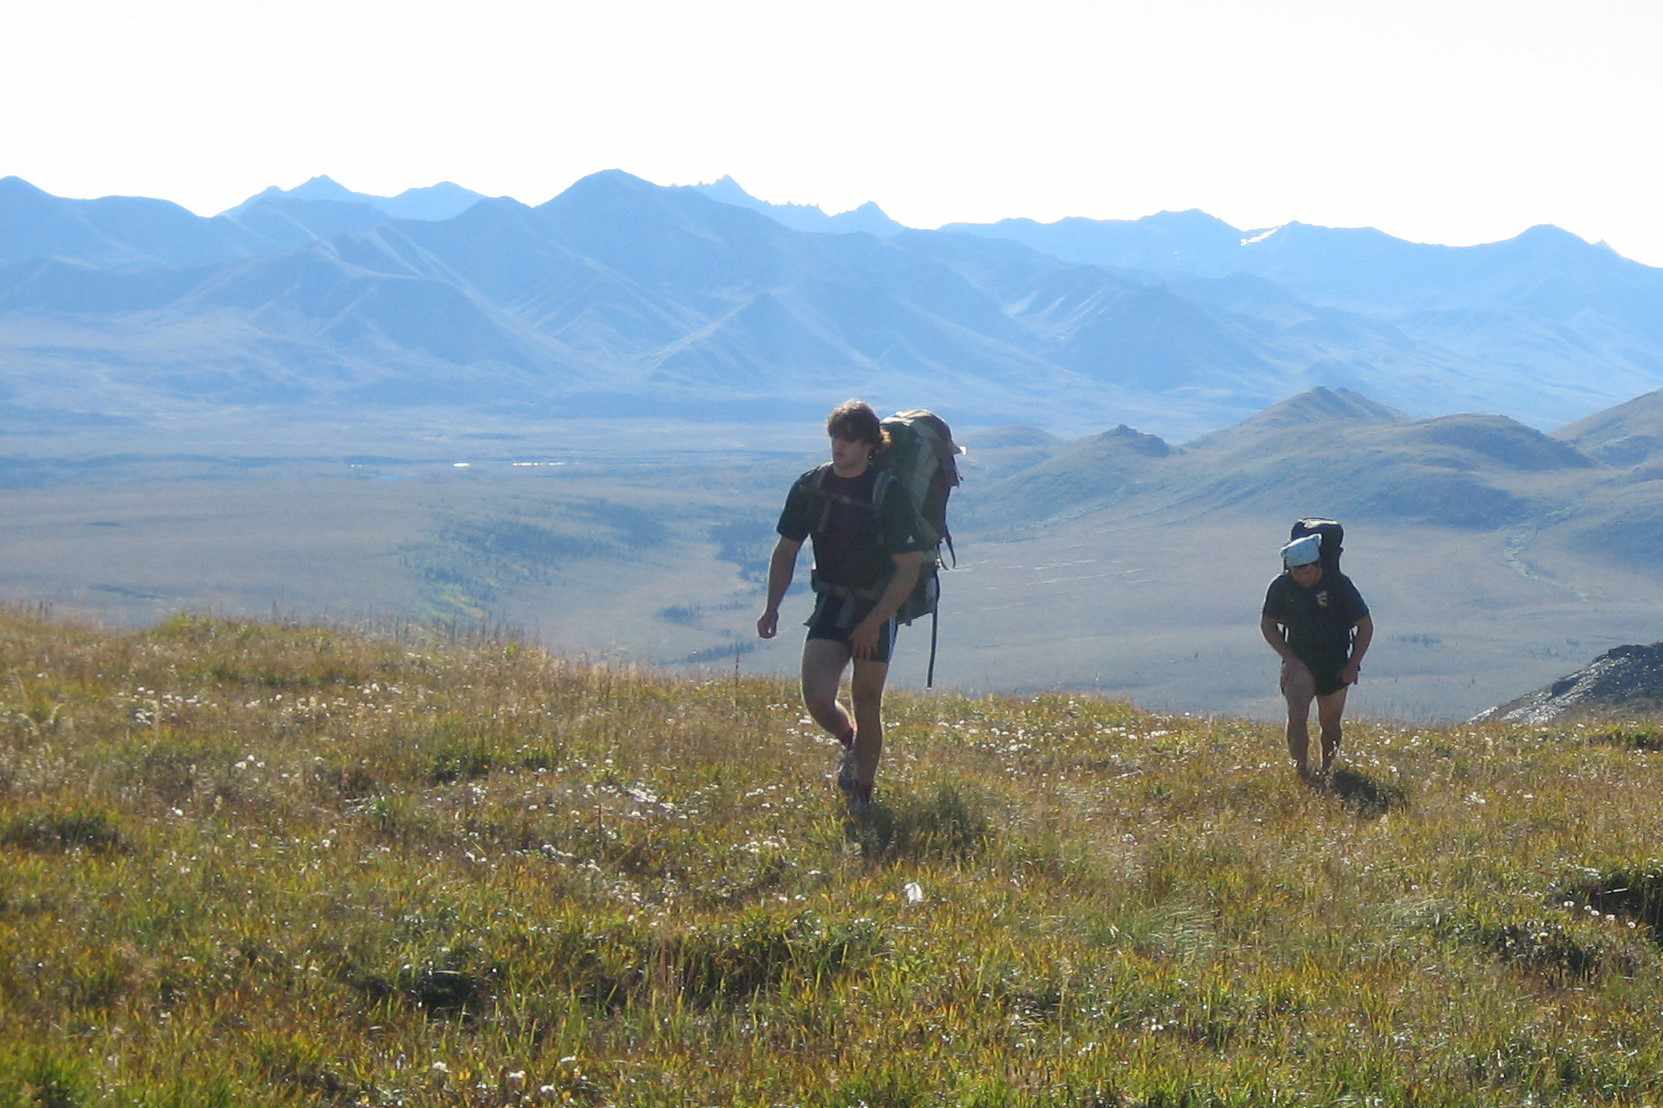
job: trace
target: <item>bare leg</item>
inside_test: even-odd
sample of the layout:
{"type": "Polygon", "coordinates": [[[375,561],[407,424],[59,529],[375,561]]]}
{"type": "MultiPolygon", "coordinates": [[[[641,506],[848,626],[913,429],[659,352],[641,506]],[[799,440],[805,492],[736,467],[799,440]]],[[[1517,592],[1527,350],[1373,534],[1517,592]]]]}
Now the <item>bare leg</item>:
{"type": "Polygon", "coordinates": [[[1312,771],[1308,767],[1309,741],[1308,726],[1310,705],[1315,696],[1315,680],[1306,667],[1284,662],[1282,668],[1281,687],[1288,709],[1286,736],[1288,750],[1295,767],[1302,776],[1310,776],[1312,771]]]}
{"type": "Polygon", "coordinates": [[[838,701],[838,692],[843,673],[851,658],[850,647],[845,643],[824,639],[807,639],[804,644],[802,659],[801,683],[804,706],[816,723],[835,737],[843,737],[851,726],[851,718],[838,701]]]}
{"type": "Polygon", "coordinates": [[[857,729],[854,751],[857,780],[862,787],[869,791],[873,783],[883,747],[882,702],[889,664],[856,658],[852,683],[852,697],[857,729]]]}
{"type": "Polygon", "coordinates": [[[1340,747],[1342,735],[1341,720],[1349,687],[1342,687],[1336,692],[1316,697],[1319,723],[1321,728],[1322,772],[1326,773],[1332,769],[1340,747]]]}

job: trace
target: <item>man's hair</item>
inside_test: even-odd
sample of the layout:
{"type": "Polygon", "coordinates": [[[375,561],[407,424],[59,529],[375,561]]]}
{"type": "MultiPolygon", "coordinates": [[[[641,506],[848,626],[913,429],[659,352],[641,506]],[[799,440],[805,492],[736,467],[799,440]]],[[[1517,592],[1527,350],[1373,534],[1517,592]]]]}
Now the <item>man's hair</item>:
{"type": "Polygon", "coordinates": [[[829,414],[826,425],[828,435],[851,441],[862,441],[871,444],[875,450],[881,450],[889,444],[889,434],[882,427],[878,416],[871,406],[861,400],[851,399],[840,405],[829,414]]]}

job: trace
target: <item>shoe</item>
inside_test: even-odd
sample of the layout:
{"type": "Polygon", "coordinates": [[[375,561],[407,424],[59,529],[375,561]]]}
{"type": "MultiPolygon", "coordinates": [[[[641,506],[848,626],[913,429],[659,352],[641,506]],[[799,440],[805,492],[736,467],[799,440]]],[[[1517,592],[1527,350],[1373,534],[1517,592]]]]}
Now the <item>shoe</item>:
{"type": "Polygon", "coordinates": [[[839,790],[847,794],[858,788],[856,761],[852,749],[845,751],[839,762],[836,779],[839,790]]]}
{"type": "Polygon", "coordinates": [[[871,785],[862,785],[857,779],[856,760],[851,749],[841,758],[837,775],[837,785],[851,811],[858,814],[864,812],[871,804],[872,789],[871,785]]]}

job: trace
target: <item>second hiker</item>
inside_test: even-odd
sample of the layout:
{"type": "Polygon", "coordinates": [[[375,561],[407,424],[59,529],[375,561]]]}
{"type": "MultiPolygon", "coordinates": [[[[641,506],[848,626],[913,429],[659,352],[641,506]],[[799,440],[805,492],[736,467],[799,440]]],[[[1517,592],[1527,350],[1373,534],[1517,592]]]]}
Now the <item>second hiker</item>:
{"type": "Polygon", "coordinates": [[[1342,741],[1341,722],[1349,686],[1358,682],[1362,660],[1372,639],[1373,626],[1368,607],[1350,579],[1338,571],[1341,528],[1331,520],[1303,520],[1293,528],[1297,537],[1280,549],[1285,571],[1270,582],[1262,609],[1260,627],[1264,639],[1282,659],[1280,685],[1288,709],[1286,737],[1289,754],[1302,778],[1320,782],[1332,769],[1342,741]],[[1316,701],[1321,733],[1321,764],[1313,766],[1310,761],[1308,719],[1312,700],[1316,701]],[[1311,525],[1313,533],[1302,533],[1311,525]]]}
{"type": "Polygon", "coordinates": [[[836,408],[826,420],[832,461],[802,475],[792,486],[777,525],[778,537],[770,563],[765,609],[756,624],[764,640],[777,634],[780,606],[792,580],[798,552],[805,539],[812,535],[814,556],[812,578],[816,599],[802,653],[801,685],[804,704],[813,719],[844,747],[837,785],[857,810],[869,803],[883,744],[882,699],[897,631],[896,615],[912,591],[933,541],[908,495],[888,495],[873,459],[889,442],[873,408],[854,399],[836,408]],[[852,661],[852,717],[837,700],[843,674],[852,661]]]}

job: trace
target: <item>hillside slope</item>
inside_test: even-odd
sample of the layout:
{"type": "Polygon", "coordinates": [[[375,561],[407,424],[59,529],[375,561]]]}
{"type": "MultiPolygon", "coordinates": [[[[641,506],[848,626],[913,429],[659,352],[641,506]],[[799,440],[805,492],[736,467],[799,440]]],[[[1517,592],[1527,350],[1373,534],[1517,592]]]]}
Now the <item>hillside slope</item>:
{"type": "Polygon", "coordinates": [[[1481,721],[1533,724],[1618,715],[1651,715],[1663,711],[1663,642],[1647,645],[1629,644],[1605,652],[1585,666],[1547,686],[1486,710],[1474,719],[1481,721]]]}
{"type": "Polygon", "coordinates": [[[895,696],[878,802],[867,818],[846,818],[827,779],[835,746],[800,719],[791,685],[716,672],[692,681],[587,665],[494,639],[374,638],[317,627],[178,618],[144,634],[111,634],[0,610],[0,864],[0,1099],[87,1102],[775,1103],[1236,1104],[1378,1098],[1386,1103],[1656,1102],[1663,1094],[1663,871],[1656,729],[1353,726],[1332,793],[1296,783],[1275,730],[1221,718],[1155,716],[1093,697],[895,696]]]}
{"type": "MultiPolygon", "coordinates": [[[[1501,416],[1465,414],[1415,420],[1352,390],[1319,387],[1274,405],[1244,421],[1174,449],[1161,440],[1126,427],[1054,448],[1027,469],[998,468],[972,510],[973,519],[1029,523],[1109,508],[1129,514],[1172,513],[1301,514],[1295,503],[1311,506],[1308,512],[1374,522],[1424,522],[1486,530],[1595,510],[1616,496],[1637,493],[1644,484],[1638,475],[1614,471],[1567,443],[1501,416]]],[[[1616,550],[1641,549],[1654,526],[1649,518],[1634,514],[1627,520],[1611,520],[1604,531],[1616,550]]]]}

